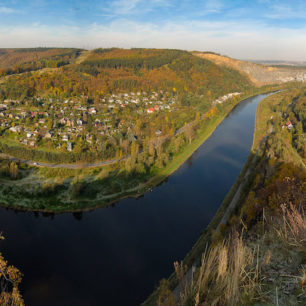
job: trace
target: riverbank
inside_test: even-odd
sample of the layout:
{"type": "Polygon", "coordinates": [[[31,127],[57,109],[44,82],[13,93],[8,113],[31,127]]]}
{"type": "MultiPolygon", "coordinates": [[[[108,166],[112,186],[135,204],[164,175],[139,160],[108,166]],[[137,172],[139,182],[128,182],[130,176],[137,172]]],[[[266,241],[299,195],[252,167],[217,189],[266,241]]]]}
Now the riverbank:
{"type": "MultiPolygon", "coordinates": [[[[266,109],[266,102],[269,97],[279,94],[272,92],[271,94],[260,102],[256,110],[255,124],[253,136],[253,142],[250,154],[244,166],[234,184],[227,194],[215,215],[206,228],[205,228],[193,247],[186,255],[183,261],[183,265],[187,267],[186,278],[190,281],[192,277],[192,267],[200,264],[201,262],[202,255],[213,240],[218,240],[224,233],[225,225],[229,220],[235,208],[241,204],[247,192],[247,189],[254,175],[254,170],[260,160],[260,146],[265,135],[266,127],[265,121],[270,116],[266,109]]],[[[167,280],[169,288],[173,290],[175,296],[178,290],[177,285],[177,277],[175,272],[167,280]]],[[[144,302],[144,306],[154,305],[159,294],[158,289],[144,302]]]]}

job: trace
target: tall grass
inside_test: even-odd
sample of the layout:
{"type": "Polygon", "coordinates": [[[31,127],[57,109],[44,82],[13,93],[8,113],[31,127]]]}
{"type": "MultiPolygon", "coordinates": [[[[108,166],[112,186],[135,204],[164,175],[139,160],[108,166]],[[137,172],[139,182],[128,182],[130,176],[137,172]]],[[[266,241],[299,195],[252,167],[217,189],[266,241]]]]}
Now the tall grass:
{"type": "Polygon", "coordinates": [[[258,290],[260,290],[258,278],[258,267],[257,256],[258,248],[252,249],[244,244],[242,238],[235,234],[234,236],[206,249],[202,257],[201,265],[191,278],[183,274],[185,268],[177,263],[175,266],[177,277],[180,282],[180,292],[176,295],[177,305],[237,305],[244,304],[246,305],[254,299],[258,290]]]}
{"type": "MultiPolygon", "coordinates": [[[[271,292],[265,292],[263,286],[269,273],[269,265],[272,259],[275,263],[275,249],[271,252],[270,246],[260,243],[260,238],[253,243],[246,244],[243,239],[241,234],[235,233],[224,240],[208,247],[204,251],[200,265],[193,275],[193,270],[187,271],[186,267],[181,263],[175,263],[175,270],[179,285],[173,292],[176,305],[184,306],[189,305],[251,305],[263,300],[271,300],[271,292]]],[[[288,205],[282,204],[280,208],[280,214],[274,215],[269,218],[270,223],[263,227],[263,238],[277,234],[278,247],[285,246],[302,249],[305,249],[306,241],[306,218],[303,206],[297,206],[290,203],[288,205]]],[[[306,274],[305,267],[302,266],[300,275],[292,275],[292,277],[299,282],[298,287],[303,289],[306,284],[306,274]]],[[[277,289],[276,283],[274,299],[283,299],[283,293],[277,289]]],[[[168,305],[166,302],[159,305],[168,305]]],[[[245,241],[250,241],[248,236],[245,241]]],[[[282,286],[282,282],[277,285],[282,286]]]]}
{"type": "Polygon", "coordinates": [[[292,205],[290,202],[289,205],[281,204],[282,216],[282,224],[275,228],[280,238],[281,238],[289,244],[293,246],[303,247],[306,243],[306,217],[305,212],[303,207],[297,208],[292,205]]]}

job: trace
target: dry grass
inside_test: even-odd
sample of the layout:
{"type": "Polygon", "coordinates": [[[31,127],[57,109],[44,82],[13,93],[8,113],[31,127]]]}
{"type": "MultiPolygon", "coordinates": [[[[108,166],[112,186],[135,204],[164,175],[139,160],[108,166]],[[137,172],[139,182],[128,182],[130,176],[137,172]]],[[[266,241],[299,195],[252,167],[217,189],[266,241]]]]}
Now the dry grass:
{"type": "Polygon", "coordinates": [[[295,301],[300,301],[301,297],[305,295],[306,277],[305,267],[297,265],[292,266],[283,253],[279,253],[289,248],[294,251],[305,249],[306,237],[306,219],[303,207],[297,207],[290,203],[281,207],[281,214],[273,217],[262,229],[258,237],[252,233],[254,240],[250,243],[250,232],[245,240],[237,233],[229,238],[207,248],[203,254],[201,264],[194,274],[181,263],[174,263],[176,275],[180,285],[172,297],[165,300],[158,305],[171,305],[166,301],[171,301],[172,305],[250,305],[262,302],[272,305],[276,303],[283,305],[291,300],[289,295],[300,289],[295,301]],[[273,244],[262,242],[274,236],[273,244]],[[272,278],[274,279],[272,287],[267,285],[267,279],[270,283],[272,278]],[[279,266],[280,272],[275,273],[274,266],[279,266]]]}
{"type": "Polygon", "coordinates": [[[185,269],[182,264],[176,263],[175,268],[178,280],[180,281],[180,293],[178,298],[177,305],[230,305],[247,304],[253,300],[258,290],[258,262],[256,261],[258,249],[252,250],[244,244],[242,238],[237,235],[216,245],[206,249],[202,257],[202,261],[200,266],[196,272],[193,279],[189,280],[184,274],[185,269]]]}
{"type": "Polygon", "coordinates": [[[303,208],[298,209],[290,203],[289,206],[283,204],[281,205],[282,213],[282,222],[281,226],[276,227],[276,230],[280,238],[281,238],[289,244],[295,246],[301,247],[305,246],[306,240],[306,219],[305,212],[303,208]]]}

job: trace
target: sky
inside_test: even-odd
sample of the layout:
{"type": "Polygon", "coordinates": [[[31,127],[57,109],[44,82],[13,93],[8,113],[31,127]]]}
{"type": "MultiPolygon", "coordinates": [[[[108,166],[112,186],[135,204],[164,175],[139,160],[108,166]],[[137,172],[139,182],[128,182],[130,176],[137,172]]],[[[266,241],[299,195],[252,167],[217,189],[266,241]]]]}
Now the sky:
{"type": "Polygon", "coordinates": [[[204,51],[212,51],[237,58],[246,59],[271,60],[287,60],[306,61],[306,0],[189,0],[47,0],[0,0],[0,48],[17,47],[75,47],[89,49],[100,47],[114,47],[129,48],[133,47],[156,48],[169,48],[204,51]]]}

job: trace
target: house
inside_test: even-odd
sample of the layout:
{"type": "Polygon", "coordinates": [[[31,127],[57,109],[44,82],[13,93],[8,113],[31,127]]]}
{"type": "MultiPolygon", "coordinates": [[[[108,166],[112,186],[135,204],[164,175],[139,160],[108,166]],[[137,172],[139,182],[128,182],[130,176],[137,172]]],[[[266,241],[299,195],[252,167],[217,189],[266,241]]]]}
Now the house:
{"type": "Polygon", "coordinates": [[[71,142],[67,142],[67,149],[70,153],[73,149],[73,144],[71,142]]]}
{"type": "Polygon", "coordinates": [[[62,136],[62,140],[65,141],[69,141],[69,136],[65,134],[65,135],[62,136]]]}
{"type": "Polygon", "coordinates": [[[87,134],[86,137],[86,143],[87,141],[90,145],[92,143],[93,137],[92,135],[87,134]]]}
{"type": "Polygon", "coordinates": [[[160,131],[159,129],[155,131],[156,136],[160,136],[162,134],[161,129],[160,131]]]}
{"type": "Polygon", "coordinates": [[[8,129],[12,132],[16,133],[17,131],[17,127],[11,127],[8,129]]]}
{"type": "Polygon", "coordinates": [[[66,125],[67,121],[65,118],[62,118],[59,122],[61,123],[59,124],[66,125]]]}
{"type": "Polygon", "coordinates": [[[53,137],[55,133],[53,132],[55,131],[48,131],[45,135],[44,137],[49,139],[53,137]]]}
{"type": "Polygon", "coordinates": [[[95,108],[89,108],[88,112],[89,110],[89,114],[96,114],[97,112],[95,108]]]}
{"type": "Polygon", "coordinates": [[[36,141],[34,140],[30,141],[29,140],[28,145],[31,147],[35,147],[36,145],[36,141]]]}
{"type": "Polygon", "coordinates": [[[130,137],[130,141],[134,142],[137,141],[137,136],[135,135],[131,135],[130,137]]]}
{"type": "Polygon", "coordinates": [[[7,105],[3,104],[0,104],[0,111],[5,110],[7,109],[7,105]]]}
{"type": "Polygon", "coordinates": [[[147,108],[147,113],[154,113],[155,109],[153,108],[149,108],[148,110],[147,108]]]}
{"type": "Polygon", "coordinates": [[[26,136],[28,137],[26,138],[30,138],[34,135],[33,134],[32,132],[27,132],[26,136]]]}
{"type": "Polygon", "coordinates": [[[287,121],[286,124],[287,127],[290,131],[293,127],[293,126],[291,122],[292,121],[287,121]]]}
{"type": "Polygon", "coordinates": [[[25,118],[27,117],[28,113],[27,111],[22,111],[21,114],[22,117],[25,118]]]}
{"type": "Polygon", "coordinates": [[[66,126],[68,127],[72,126],[72,121],[69,119],[67,119],[66,122],[66,126]]]}

